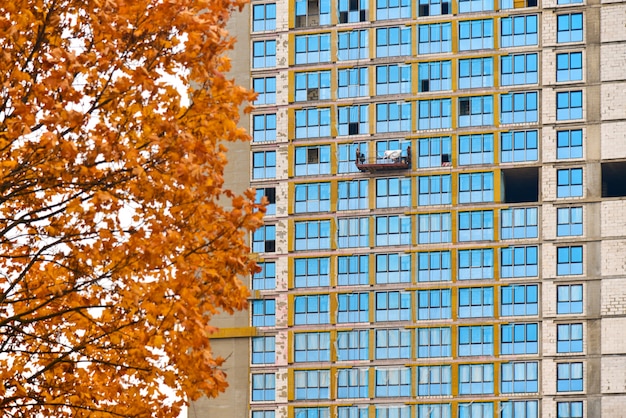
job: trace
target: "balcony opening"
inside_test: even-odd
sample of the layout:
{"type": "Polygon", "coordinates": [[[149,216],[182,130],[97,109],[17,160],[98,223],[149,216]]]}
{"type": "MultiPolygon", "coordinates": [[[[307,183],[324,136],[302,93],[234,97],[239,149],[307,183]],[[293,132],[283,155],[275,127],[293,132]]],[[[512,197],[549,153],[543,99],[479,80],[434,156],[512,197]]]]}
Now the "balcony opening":
{"type": "Polygon", "coordinates": [[[602,188],[602,197],[622,197],[626,196],[626,161],[620,162],[610,162],[601,164],[602,188]]]}
{"type": "Polygon", "coordinates": [[[539,167],[527,167],[523,168],[502,169],[502,193],[503,203],[513,203],[538,202],[539,198],[539,167]]]}

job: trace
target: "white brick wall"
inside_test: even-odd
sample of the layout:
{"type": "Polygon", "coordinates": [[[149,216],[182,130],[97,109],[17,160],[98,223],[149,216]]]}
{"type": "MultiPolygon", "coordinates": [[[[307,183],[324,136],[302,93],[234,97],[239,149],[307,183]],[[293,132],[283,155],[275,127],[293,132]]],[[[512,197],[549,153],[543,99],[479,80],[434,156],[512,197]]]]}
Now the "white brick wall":
{"type": "Polygon", "coordinates": [[[601,28],[601,42],[626,41],[626,3],[622,2],[621,4],[608,5],[601,8],[601,19],[602,23],[601,28]]]}
{"type": "Polygon", "coordinates": [[[626,68],[626,44],[621,43],[617,44],[605,44],[601,45],[601,81],[617,81],[626,79],[626,71],[623,70],[626,68]]]}
{"type": "Polygon", "coordinates": [[[603,122],[601,125],[601,159],[609,159],[626,158],[626,137],[624,134],[626,131],[626,122],[603,122]]]}
{"type": "MultiPolygon", "coordinates": [[[[603,279],[601,287],[601,314],[604,316],[611,316],[626,315],[626,279],[622,278],[616,279],[603,279]]],[[[623,338],[623,330],[620,334],[623,338]]]]}
{"type": "Polygon", "coordinates": [[[623,332],[626,328],[626,318],[620,317],[615,318],[603,318],[601,322],[601,340],[602,354],[626,354],[626,338],[624,338],[623,332]]]}
{"type": "Polygon", "coordinates": [[[608,200],[601,202],[601,235],[603,238],[614,237],[626,237],[626,218],[623,216],[626,212],[626,200],[608,200]]]}
{"type": "Polygon", "coordinates": [[[626,270],[626,240],[605,240],[601,242],[601,272],[602,276],[610,276],[623,275],[626,270]]]}
{"type": "MultiPolygon", "coordinates": [[[[619,82],[617,83],[601,84],[601,104],[602,102],[601,117],[602,121],[621,119],[626,118],[626,94],[623,93],[626,91],[626,82],[619,82]]],[[[623,131],[621,137],[623,139],[623,131]]]]}
{"type": "Polygon", "coordinates": [[[626,392],[626,357],[603,357],[601,360],[601,390],[603,394],[614,393],[622,393],[626,392]]]}

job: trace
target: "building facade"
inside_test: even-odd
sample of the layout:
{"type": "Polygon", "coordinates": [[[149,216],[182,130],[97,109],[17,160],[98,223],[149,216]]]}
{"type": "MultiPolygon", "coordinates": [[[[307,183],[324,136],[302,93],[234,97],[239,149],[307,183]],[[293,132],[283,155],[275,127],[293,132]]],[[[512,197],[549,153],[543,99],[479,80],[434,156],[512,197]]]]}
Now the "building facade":
{"type": "Polygon", "coordinates": [[[230,156],[236,179],[268,199],[265,225],[249,238],[263,271],[250,279],[250,312],[216,323],[224,327],[213,341],[216,352],[226,356],[231,388],[224,396],[192,405],[189,416],[271,418],[581,418],[626,416],[626,177],[626,1],[585,0],[255,0],[231,25],[239,39],[234,67],[240,79],[260,93],[247,122],[254,142],[230,156]]]}

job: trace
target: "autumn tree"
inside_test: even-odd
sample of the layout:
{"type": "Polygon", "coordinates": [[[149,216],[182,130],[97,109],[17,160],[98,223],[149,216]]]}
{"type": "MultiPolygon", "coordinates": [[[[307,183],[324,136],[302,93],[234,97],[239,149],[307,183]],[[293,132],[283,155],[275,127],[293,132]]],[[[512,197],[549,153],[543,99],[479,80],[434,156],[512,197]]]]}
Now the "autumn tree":
{"type": "Polygon", "coordinates": [[[259,225],[260,213],[249,192],[241,197],[224,188],[225,142],[249,139],[237,125],[240,106],[251,99],[251,93],[228,80],[229,61],[224,55],[234,45],[224,27],[232,11],[242,8],[243,0],[6,0],[0,6],[0,416],[103,416],[143,417],[176,416],[186,399],[217,395],[226,385],[220,359],[212,356],[209,343],[211,315],[243,308],[248,293],[237,277],[251,273],[255,267],[245,243],[245,235],[259,225]]]}

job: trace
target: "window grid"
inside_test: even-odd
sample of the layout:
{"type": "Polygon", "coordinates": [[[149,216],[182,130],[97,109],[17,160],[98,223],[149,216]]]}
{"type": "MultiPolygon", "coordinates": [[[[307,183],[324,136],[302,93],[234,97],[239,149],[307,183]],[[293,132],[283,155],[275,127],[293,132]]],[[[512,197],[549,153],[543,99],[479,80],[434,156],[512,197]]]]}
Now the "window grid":
{"type": "Polygon", "coordinates": [[[500,121],[502,124],[523,123],[536,123],[538,120],[538,92],[518,92],[518,93],[501,94],[500,113],[500,121]]]}
{"type": "Polygon", "coordinates": [[[534,393],[538,392],[538,362],[513,362],[511,363],[505,363],[501,364],[501,393],[534,393]]]}
{"type": "Polygon", "coordinates": [[[365,59],[369,58],[368,35],[368,30],[352,30],[354,31],[340,32],[338,34],[338,41],[337,60],[340,61],[365,59]]]}
{"type": "Polygon", "coordinates": [[[447,365],[439,365],[435,366],[417,366],[417,380],[418,396],[451,396],[452,378],[451,366],[447,365]]]}
{"type": "Polygon", "coordinates": [[[411,217],[407,216],[378,216],[375,218],[376,226],[376,246],[383,246],[406,245],[410,244],[411,234],[411,217]]]}
{"type": "Polygon", "coordinates": [[[365,247],[369,246],[369,217],[361,217],[359,218],[341,218],[337,220],[337,244],[338,248],[350,248],[365,247]]]}
{"type": "Polygon", "coordinates": [[[330,399],[330,370],[296,370],[294,374],[295,400],[315,400],[330,399]]]}
{"type": "Polygon", "coordinates": [[[539,404],[537,400],[522,400],[518,401],[506,401],[500,402],[501,418],[535,418],[539,417],[539,411],[538,404],[539,404]]]}
{"type": "Polygon", "coordinates": [[[494,202],[494,172],[477,172],[475,173],[464,173],[459,174],[459,203],[469,203],[494,202]]]}
{"type": "Polygon", "coordinates": [[[557,43],[578,42],[583,42],[583,13],[571,13],[569,14],[562,14],[557,16],[557,43]]]}
{"type": "Polygon", "coordinates": [[[557,324],[557,353],[583,353],[583,323],[576,323],[574,324],[557,324]]]}
{"type": "Polygon", "coordinates": [[[575,81],[581,81],[583,68],[582,61],[582,52],[571,52],[565,53],[556,54],[556,82],[575,81]]]}
{"type": "Polygon", "coordinates": [[[461,165],[486,164],[493,164],[494,158],[493,150],[494,152],[493,134],[474,134],[472,135],[460,135],[458,138],[459,147],[458,148],[458,164],[461,165]]]}
{"type": "Polygon", "coordinates": [[[339,369],[337,372],[337,399],[356,398],[364,398],[368,397],[368,368],[352,368],[350,369],[339,369]]]}
{"type": "Polygon", "coordinates": [[[268,68],[276,66],[276,40],[261,40],[259,41],[253,41],[253,62],[252,68],[256,69],[259,68],[268,68]]]}
{"type": "Polygon", "coordinates": [[[460,242],[493,240],[494,234],[494,216],[492,210],[482,211],[459,212],[458,217],[459,221],[458,228],[458,239],[460,242]]]}
{"type": "Polygon", "coordinates": [[[493,317],[494,313],[494,291],[493,287],[476,287],[472,288],[459,288],[458,311],[458,318],[470,318],[493,317]]]}
{"type": "Polygon", "coordinates": [[[451,289],[431,289],[429,290],[417,290],[418,308],[418,319],[423,320],[451,319],[451,289]]]}
{"type": "Polygon", "coordinates": [[[376,0],[376,20],[386,20],[404,18],[411,18],[411,4],[410,0],[376,0]]]}
{"type": "Polygon", "coordinates": [[[538,160],[538,130],[530,130],[526,131],[501,132],[500,136],[501,140],[501,162],[506,163],[515,162],[534,161],[538,160]]]}
{"type": "Polygon", "coordinates": [[[458,99],[459,108],[458,110],[459,114],[458,123],[459,127],[482,126],[490,126],[494,124],[493,111],[493,96],[474,96],[472,97],[462,97],[458,99]]]}
{"type": "Polygon", "coordinates": [[[451,99],[434,99],[430,100],[418,100],[418,130],[441,129],[446,129],[451,128],[452,124],[451,107],[451,99]]]}
{"type": "Polygon", "coordinates": [[[583,197],[583,168],[572,168],[570,169],[563,169],[557,170],[557,198],[570,197],[583,197]]]}
{"type": "Polygon", "coordinates": [[[557,418],[583,418],[583,401],[570,401],[568,402],[557,402],[557,418]]]}
{"type": "Polygon", "coordinates": [[[522,208],[518,208],[502,209],[500,213],[501,229],[501,240],[531,238],[537,238],[538,234],[538,207],[524,207],[522,208]]]}
{"type": "Polygon", "coordinates": [[[276,77],[267,77],[263,78],[253,78],[253,88],[258,95],[254,103],[255,106],[276,104],[276,77]]]}
{"type": "Polygon", "coordinates": [[[348,98],[361,97],[369,95],[368,71],[368,67],[359,67],[355,68],[338,69],[338,84],[337,95],[339,99],[348,98]]]}
{"type": "Polygon", "coordinates": [[[355,180],[338,182],[338,191],[337,210],[340,211],[351,210],[368,209],[368,180],[355,180]]]}
{"type": "Polygon", "coordinates": [[[452,30],[451,23],[437,23],[433,24],[422,24],[418,25],[418,54],[431,54],[451,52],[452,48],[451,36],[452,30]]]}
{"type": "Polygon", "coordinates": [[[488,248],[484,249],[458,250],[458,256],[459,262],[457,280],[488,279],[493,278],[493,266],[494,268],[493,252],[493,248],[488,248]]]}
{"type": "MultiPolygon", "coordinates": [[[[459,395],[480,394],[494,394],[494,364],[459,364],[459,395]]],[[[475,418],[493,416],[492,414],[478,415],[474,415],[473,414],[468,416],[475,417],[475,418]]],[[[459,404],[460,406],[464,404],[459,404]]]]}
{"type": "Polygon", "coordinates": [[[436,61],[432,62],[419,63],[418,67],[418,92],[441,91],[451,90],[451,61],[436,61]]]}
{"type": "Polygon", "coordinates": [[[538,18],[536,14],[530,15],[520,15],[503,18],[501,20],[501,40],[500,44],[501,48],[536,45],[538,44],[538,18]]]}
{"type": "Polygon", "coordinates": [[[447,243],[451,242],[451,213],[433,213],[429,214],[418,214],[418,244],[447,243]]]}
{"type": "Polygon", "coordinates": [[[538,274],[538,246],[518,246],[514,247],[501,248],[501,260],[500,273],[502,278],[536,277],[538,274]]]}
{"type": "Polygon", "coordinates": [[[583,366],[583,362],[574,362],[570,363],[557,363],[557,392],[563,392],[582,391],[584,388],[583,366]]]}
{"type": "MultiPolygon", "coordinates": [[[[492,49],[494,44],[493,35],[493,19],[486,19],[482,20],[459,21],[459,50],[462,51],[486,49],[492,49]]],[[[462,0],[459,3],[460,9],[462,6],[462,0]]]]}
{"type": "Polygon", "coordinates": [[[261,253],[266,252],[268,253],[275,252],[276,246],[276,237],[275,239],[276,231],[276,225],[263,225],[256,230],[252,235],[252,248],[253,252],[261,253]]]}
{"type": "Polygon", "coordinates": [[[258,152],[253,152],[253,166],[252,179],[271,179],[276,178],[276,151],[260,151],[258,152]]]}
{"type": "Polygon", "coordinates": [[[376,368],[375,379],[376,384],[375,389],[375,397],[396,397],[400,396],[407,397],[411,395],[411,369],[408,367],[403,367],[399,368],[376,368]]]}
{"type": "Polygon", "coordinates": [[[251,358],[251,364],[271,364],[275,363],[275,336],[266,336],[264,337],[253,337],[251,340],[252,349],[251,358]]]}
{"type": "Polygon", "coordinates": [[[330,33],[324,33],[322,34],[300,35],[296,35],[295,40],[295,64],[307,64],[326,63],[331,61],[330,46],[330,33]]]}
{"type": "Polygon", "coordinates": [[[376,308],[375,317],[376,322],[393,321],[407,321],[411,319],[411,297],[410,293],[397,291],[390,291],[386,292],[376,292],[375,297],[376,308]]]}
{"type": "Polygon", "coordinates": [[[253,21],[252,30],[253,32],[264,31],[274,31],[276,28],[276,3],[267,3],[265,4],[257,4],[253,5],[253,21]]]}
{"type": "Polygon", "coordinates": [[[329,272],[330,268],[330,259],[327,257],[323,258],[302,258],[294,259],[294,282],[295,288],[301,288],[327,286],[330,286],[330,276],[329,272]]]}
{"type": "Polygon", "coordinates": [[[376,58],[387,57],[407,56],[411,54],[411,28],[409,27],[398,26],[396,27],[380,28],[376,29],[376,58]]]}
{"type": "Polygon", "coordinates": [[[583,275],[583,246],[567,246],[565,247],[557,247],[557,276],[566,275],[583,275]]]}
{"type": "Polygon", "coordinates": [[[316,138],[330,136],[330,108],[309,108],[305,109],[300,109],[295,111],[295,139],[316,138]]]}
{"type": "Polygon", "coordinates": [[[350,323],[369,322],[369,293],[350,293],[348,294],[338,294],[337,323],[350,323]]]}
{"type": "Polygon", "coordinates": [[[307,221],[295,222],[294,226],[295,234],[294,245],[296,251],[305,250],[309,250],[330,249],[330,220],[321,220],[319,221],[307,221]]]}
{"type": "Polygon", "coordinates": [[[407,329],[380,329],[375,331],[375,359],[408,359],[411,355],[411,331],[407,329]]]}
{"type": "Polygon", "coordinates": [[[574,284],[572,285],[561,285],[557,286],[557,314],[578,314],[583,313],[583,284],[574,284]]]}
{"type": "Polygon", "coordinates": [[[369,355],[369,330],[353,330],[351,331],[339,331],[337,334],[337,361],[344,361],[367,360],[369,355]]]}
{"type": "Polygon", "coordinates": [[[501,325],[501,355],[538,354],[538,324],[534,323],[516,323],[514,324],[505,324],[501,325]]]}
{"type": "Polygon", "coordinates": [[[500,77],[501,86],[506,86],[532,84],[538,84],[538,54],[534,53],[529,54],[516,54],[501,57],[501,72],[500,77]]]}
{"type": "Polygon", "coordinates": [[[275,299],[262,299],[260,300],[255,300],[251,301],[252,321],[252,326],[257,326],[261,327],[268,326],[275,326],[275,299]]]}
{"type": "Polygon", "coordinates": [[[449,357],[452,355],[451,328],[447,327],[440,328],[417,328],[417,341],[418,345],[417,352],[418,358],[432,358],[449,357]]]}
{"type": "Polygon", "coordinates": [[[451,281],[451,255],[450,251],[436,251],[434,252],[424,252],[418,253],[418,282],[426,282],[451,281]]]}
{"type": "Polygon", "coordinates": [[[397,103],[380,103],[376,104],[376,129],[377,133],[409,131],[411,127],[411,103],[399,102],[397,103]]]}
{"type": "Polygon", "coordinates": [[[397,94],[407,94],[411,92],[411,65],[404,65],[392,64],[390,65],[381,65],[376,67],[376,95],[397,94]]]}
{"type": "Polygon", "coordinates": [[[257,114],[252,116],[253,122],[253,142],[263,142],[276,141],[276,116],[275,112],[270,114],[257,114]]]}
{"type": "Polygon", "coordinates": [[[582,129],[574,129],[572,130],[565,130],[557,131],[557,159],[566,159],[583,158],[583,133],[582,129]]]}
{"type": "Polygon", "coordinates": [[[450,137],[437,137],[433,138],[420,138],[418,141],[418,168],[424,168],[435,167],[450,166],[451,162],[451,141],[450,137]]]}
{"type": "Polygon", "coordinates": [[[576,91],[557,92],[556,96],[557,104],[557,109],[556,120],[574,120],[583,118],[583,92],[580,90],[576,91]]]}
{"type": "Polygon", "coordinates": [[[583,235],[583,207],[566,207],[564,208],[557,208],[557,236],[579,236],[583,235]]]}
{"type": "Polygon", "coordinates": [[[493,57],[480,57],[482,58],[460,59],[459,62],[459,79],[458,88],[461,89],[480,88],[493,87],[493,74],[494,72],[493,57]]]}
{"type": "Polygon", "coordinates": [[[353,255],[349,256],[342,256],[338,257],[338,271],[337,278],[339,286],[363,285],[368,284],[369,259],[367,255],[353,255]]]}
{"type": "Polygon", "coordinates": [[[512,285],[501,287],[501,310],[500,314],[502,317],[517,316],[534,316],[538,314],[538,285],[512,285]]]}
{"type": "Polygon", "coordinates": [[[376,208],[407,207],[411,205],[411,178],[381,178],[376,180],[376,208]]]}
{"type": "Polygon", "coordinates": [[[493,325],[484,325],[480,326],[459,326],[458,331],[458,356],[486,356],[493,355],[493,348],[494,342],[493,329],[493,325]]]}
{"type": "Polygon", "coordinates": [[[327,212],[330,211],[330,183],[309,183],[305,184],[296,184],[294,188],[295,192],[295,198],[294,207],[295,213],[327,212]]]}
{"type": "Polygon", "coordinates": [[[275,281],[276,275],[274,262],[267,262],[263,263],[258,263],[261,270],[253,274],[252,281],[252,290],[271,290],[275,289],[275,281]]]}
{"type": "Polygon", "coordinates": [[[331,71],[316,71],[314,72],[301,72],[295,74],[295,96],[294,98],[296,102],[301,102],[321,100],[329,100],[331,97],[331,71]]]}
{"type": "Polygon", "coordinates": [[[254,402],[266,402],[275,400],[275,373],[267,373],[265,374],[252,374],[251,378],[252,382],[252,393],[251,400],[254,402]]]}
{"type": "Polygon", "coordinates": [[[452,195],[451,184],[451,175],[435,175],[431,176],[422,176],[418,177],[418,206],[437,205],[442,205],[451,204],[452,195]]]}
{"type": "Polygon", "coordinates": [[[330,332],[311,332],[309,333],[294,333],[294,362],[311,362],[330,361],[330,332]]]}
{"type": "Polygon", "coordinates": [[[294,297],[294,325],[319,324],[326,324],[330,323],[329,303],[329,295],[303,295],[294,297]]]}
{"type": "Polygon", "coordinates": [[[411,282],[411,258],[409,254],[390,253],[392,254],[376,254],[376,284],[402,283],[407,283],[411,282]]]}

